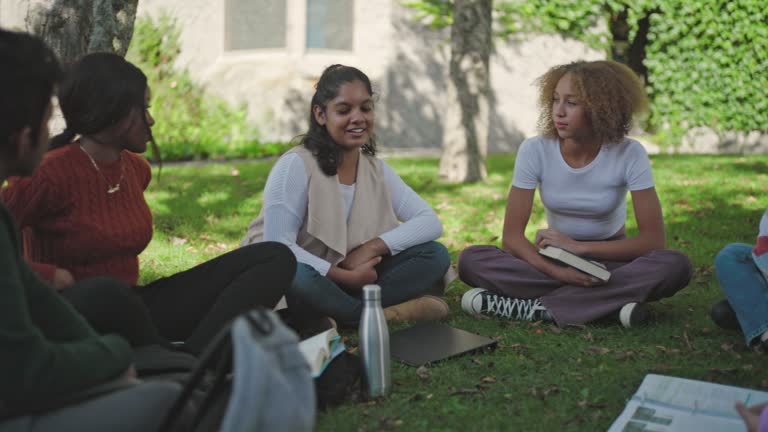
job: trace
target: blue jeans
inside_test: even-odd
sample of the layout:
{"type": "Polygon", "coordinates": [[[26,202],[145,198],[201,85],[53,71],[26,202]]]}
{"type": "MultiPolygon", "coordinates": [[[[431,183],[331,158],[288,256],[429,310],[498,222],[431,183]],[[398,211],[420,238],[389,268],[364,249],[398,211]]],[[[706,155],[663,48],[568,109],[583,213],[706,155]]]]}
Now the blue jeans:
{"type": "MultiPolygon", "coordinates": [[[[443,277],[450,263],[450,257],[446,248],[441,244],[433,241],[411,247],[393,256],[386,256],[375,268],[378,275],[377,283],[382,289],[382,306],[386,307],[404,302],[428,293],[443,277]]],[[[313,267],[299,262],[293,282],[285,296],[291,312],[302,316],[313,315],[328,316],[343,324],[353,324],[359,321],[363,306],[361,293],[351,293],[344,290],[328,278],[320,274],[313,267]]]]}
{"type": "Polygon", "coordinates": [[[715,259],[715,270],[719,282],[737,316],[748,346],[768,329],[768,283],[754,262],[752,256],[752,245],[740,243],[734,243],[726,246],[718,253],[715,259]]]}

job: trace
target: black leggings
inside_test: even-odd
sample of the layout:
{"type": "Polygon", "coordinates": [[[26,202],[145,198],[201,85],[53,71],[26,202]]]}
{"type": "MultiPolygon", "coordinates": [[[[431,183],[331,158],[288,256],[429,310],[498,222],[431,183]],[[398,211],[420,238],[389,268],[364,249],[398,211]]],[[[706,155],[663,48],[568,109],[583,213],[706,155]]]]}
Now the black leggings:
{"type": "Polygon", "coordinates": [[[155,344],[170,346],[169,341],[184,341],[184,350],[198,355],[218,331],[238,315],[256,306],[273,308],[284,294],[295,274],[296,260],[290,249],[280,243],[264,242],[250,245],[225,254],[183,272],[134,288],[110,278],[95,278],[81,281],[61,292],[99,333],[115,333],[125,337],[133,347],[155,344]]]}

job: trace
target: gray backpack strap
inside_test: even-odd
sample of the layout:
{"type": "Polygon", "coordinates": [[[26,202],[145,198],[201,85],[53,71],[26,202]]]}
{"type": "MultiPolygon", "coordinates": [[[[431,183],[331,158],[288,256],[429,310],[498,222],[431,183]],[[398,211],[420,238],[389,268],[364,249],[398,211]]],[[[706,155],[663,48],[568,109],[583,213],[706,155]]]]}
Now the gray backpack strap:
{"type": "Polygon", "coordinates": [[[316,408],[314,385],[309,368],[298,348],[298,336],[282,323],[273,310],[259,309],[247,313],[235,320],[232,326],[233,353],[234,369],[232,392],[222,425],[222,432],[256,431],[313,431],[316,408]]]}
{"type": "Polygon", "coordinates": [[[223,329],[209,345],[200,357],[198,365],[159,430],[166,431],[189,431],[218,430],[223,432],[260,431],[313,431],[316,407],[314,386],[309,367],[298,349],[298,336],[285,326],[274,311],[263,308],[257,308],[237,317],[230,327],[223,329]]]}

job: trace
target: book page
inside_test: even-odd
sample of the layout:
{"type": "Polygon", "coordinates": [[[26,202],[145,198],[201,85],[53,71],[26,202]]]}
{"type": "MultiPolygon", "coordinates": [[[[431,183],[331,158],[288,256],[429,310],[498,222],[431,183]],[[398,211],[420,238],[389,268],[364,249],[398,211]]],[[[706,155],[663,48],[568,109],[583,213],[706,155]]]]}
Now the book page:
{"type": "Polygon", "coordinates": [[[713,417],[702,415],[693,415],[686,412],[668,408],[662,408],[655,405],[645,405],[637,400],[631,400],[627,405],[622,413],[614,422],[608,432],[676,432],[685,431],[708,432],[745,432],[745,427],[741,418],[733,418],[713,417]]]}
{"type": "Polygon", "coordinates": [[[736,418],[741,419],[733,406],[738,399],[748,405],[768,401],[768,393],[750,389],[666,376],[650,374],[649,373],[636,393],[637,396],[661,405],[685,409],[701,414],[736,418]]]}
{"type": "Polygon", "coordinates": [[[649,374],[645,378],[638,390],[608,432],[650,431],[659,432],[693,430],[697,432],[736,431],[743,432],[745,427],[741,418],[734,408],[735,401],[739,400],[749,405],[768,401],[768,393],[749,389],[680,378],[649,374]]]}
{"type": "Polygon", "coordinates": [[[324,332],[318,334],[299,343],[298,347],[310,366],[311,372],[314,377],[319,376],[322,372],[327,364],[344,349],[344,344],[339,342],[341,339],[336,330],[332,328],[324,332]]]}

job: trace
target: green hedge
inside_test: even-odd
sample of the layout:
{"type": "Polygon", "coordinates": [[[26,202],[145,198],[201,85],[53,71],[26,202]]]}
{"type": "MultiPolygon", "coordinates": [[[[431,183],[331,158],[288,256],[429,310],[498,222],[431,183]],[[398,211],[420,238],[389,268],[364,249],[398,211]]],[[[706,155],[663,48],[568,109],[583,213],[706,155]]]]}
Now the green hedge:
{"type": "Polygon", "coordinates": [[[144,71],[147,76],[151,90],[151,112],[156,121],[153,132],[164,160],[215,159],[257,157],[279,154],[287,148],[286,144],[260,142],[257,128],[246,120],[247,110],[245,106],[233,107],[222,99],[208,93],[204,86],[194,81],[187,70],[176,67],[175,62],[180,52],[179,29],[174,19],[165,13],[155,20],[145,16],[137,19],[131,44],[126,57],[144,71]]]}
{"type": "Polygon", "coordinates": [[[649,41],[646,47],[649,88],[652,99],[652,121],[657,126],[669,126],[660,130],[673,139],[680,136],[690,126],[708,126],[718,131],[768,131],[768,34],[768,15],[765,0],[710,0],[706,2],[695,2],[683,0],[656,0],[651,18],[649,41]]]}
{"type": "MultiPolygon", "coordinates": [[[[719,131],[768,131],[768,14],[765,0],[580,0],[496,0],[494,4],[495,30],[500,37],[520,37],[530,33],[556,33],[581,40],[606,51],[610,57],[613,38],[610,29],[624,24],[629,26],[629,43],[633,42],[641,19],[650,17],[648,40],[644,47],[646,76],[651,104],[651,115],[648,126],[659,133],[660,138],[667,143],[676,143],[687,129],[698,126],[707,126],[719,131]]],[[[451,25],[452,1],[448,0],[402,1],[417,12],[416,17],[434,28],[451,25]]]]}

